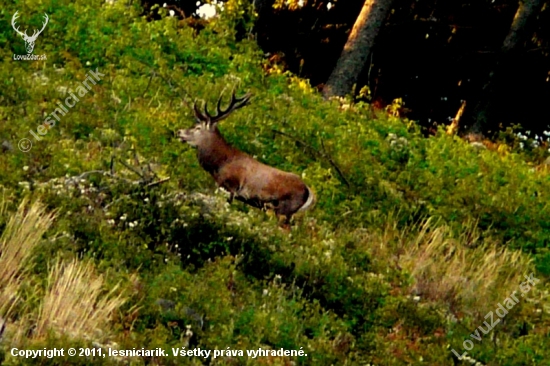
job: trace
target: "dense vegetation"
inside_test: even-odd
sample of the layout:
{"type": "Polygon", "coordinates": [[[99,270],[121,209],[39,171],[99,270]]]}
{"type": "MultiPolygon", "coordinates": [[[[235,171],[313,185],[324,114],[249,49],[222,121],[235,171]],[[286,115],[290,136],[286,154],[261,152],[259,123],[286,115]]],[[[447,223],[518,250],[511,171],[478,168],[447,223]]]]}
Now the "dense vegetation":
{"type": "MultiPolygon", "coordinates": [[[[5,3],[0,10],[6,25],[16,9],[37,24],[45,11],[51,20],[37,42],[35,54],[47,54],[47,61],[17,61],[5,57],[0,65],[0,142],[0,189],[0,316],[7,326],[0,342],[0,362],[7,364],[130,364],[291,365],[435,365],[470,364],[469,360],[459,361],[452,351],[463,354],[463,340],[472,339],[474,346],[467,355],[485,365],[541,365],[549,362],[550,303],[547,278],[550,274],[550,178],[547,167],[529,163],[541,150],[520,150],[513,134],[503,133],[503,142],[488,150],[442,132],[426,139],[414,122],[343,100],[324,101],[306,81],[277,68],[269,67],[253,39],[235,39],[236,29],[251,29],[251,4],[238,0],[228,0],[223,13],[196,30],[191,22],[168,17],[149,22],[136,4],[59,1],[5,3]],[[191,105],[196,97],[214,103],[221,92],[235,87],[255,94],[252,103],[219,125],[229,142],[273,166],[298,173],[317,192],[316,208],[296,218],[291,233],[278,228],[276,217],[237,203],[229,204],[197,162],[195,152],[175,139],[175,130],[192,125],[191,105]],[[165,348],[168,357],[68,357],[24,359],[11,356],[11,348],[95,347],[104,349],[165,348]],[[531,272],[540,280],[488,335],[477,341],[469,336],[486,320],[485,315],[514,292],[531,272]],[[223,350],[304,349],[306,357],[173,357],[171,348],[223,350]],[[57,107],[82,84],[91,69],[105,75],[37,142],[32,134],[57,107]],[[28,153],[18,150],[18,140],[28,138],[34,144],[28,153]]],[[[8,25],[1,30],[4,54],[25,54],[23,42],[8,25]]]]}

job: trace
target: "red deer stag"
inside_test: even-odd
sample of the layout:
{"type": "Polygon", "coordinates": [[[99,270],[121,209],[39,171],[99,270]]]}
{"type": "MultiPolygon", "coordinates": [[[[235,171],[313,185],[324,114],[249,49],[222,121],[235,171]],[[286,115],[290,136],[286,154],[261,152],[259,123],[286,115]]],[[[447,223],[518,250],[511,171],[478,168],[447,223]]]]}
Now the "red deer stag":
{"type": "Polygon", "coordinates": [[[225,110],[221,109],[222,98],[223,94],[218,98],[216,115],[209,115],[206,101],[204,105],[204,112],[200,111],[195,101],[193,109],[197,124],[192,128],[179,130],[177,134],[180,140],[196,148],[200,165],[213,177],[219,187],[225,188],[230,194],[229,202],[232,203],[233,198],[257,208],[266,209],[273,209],[277,216],[285,216],[284,226],[289,225],[291,218],[296,212],[306,210],[314,204],[315,197],[312,191],[297,175],[279,170],[259,162],[247,154],[228,144],[218,129],[218,123],[229,116],[232,112],[244,106],[249,102],[251,94],[249,93],[239,98],[235,98],[235,91],[233,91],[230,102],[225,110]]]}

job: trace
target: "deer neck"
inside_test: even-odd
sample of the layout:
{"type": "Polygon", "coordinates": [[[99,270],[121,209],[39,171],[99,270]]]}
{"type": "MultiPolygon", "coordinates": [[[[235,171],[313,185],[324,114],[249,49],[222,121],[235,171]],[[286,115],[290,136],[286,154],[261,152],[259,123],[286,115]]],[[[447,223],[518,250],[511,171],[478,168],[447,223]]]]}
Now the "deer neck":
{"type": "Polygon", "coordinates": [[[238,150],[227,143],[219,131],[215,131],[215,135],[210,139],[208,139],[204,145],[199,146],[197,152],[200,165],[208,172],[214,176],[216,176],[218,172],[223,166],[242,153],[238,150]]]}

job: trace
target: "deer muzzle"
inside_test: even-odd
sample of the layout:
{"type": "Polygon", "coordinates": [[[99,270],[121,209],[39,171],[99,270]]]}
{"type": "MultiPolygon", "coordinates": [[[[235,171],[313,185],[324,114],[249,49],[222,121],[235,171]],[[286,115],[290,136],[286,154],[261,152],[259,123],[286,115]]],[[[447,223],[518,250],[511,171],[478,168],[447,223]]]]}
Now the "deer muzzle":
{"type": "Polygon", "coordinates": [[[178,138],[179,138],[181,142],[188,142],[188,139],[190,135],[189,131],[184,129],[180,129],[176,134],[178,138]]]}

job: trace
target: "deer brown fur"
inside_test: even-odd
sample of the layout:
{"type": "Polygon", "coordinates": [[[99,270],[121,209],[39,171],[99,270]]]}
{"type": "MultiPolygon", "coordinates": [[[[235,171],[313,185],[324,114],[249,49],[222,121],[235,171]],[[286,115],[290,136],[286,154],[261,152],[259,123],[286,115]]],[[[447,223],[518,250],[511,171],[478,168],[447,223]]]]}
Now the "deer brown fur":
{"type": "Polygon", "coordinates": [[[218,122],[226,118],[235,110],[244,106],[249,102],[251,95],[247,94],[237,99],[233,91],[230,103],[225,110],[221,110],[221,95],[217,104],[217,113],[213,116],[209,114],[206,103],[204,105],[204,112],[199,111],[196,101],[193,108],[196,120],[194,128],[178,130],[177,135],[181,141],[197,148],[197,153],[200,165],[213,177],[219,187],[225,188],[230,194],[230,203],[234,198],[252,206],[263,209],[273,209],[276,215],[286,217],[285,224],[289,223],[291,218],[296,212],[305,210],[312,206],[315,200],[315,196],[311,190],[297,175],[283,171],[261,163],[245,153],[228,144],[217,127],[218,122]]]}

